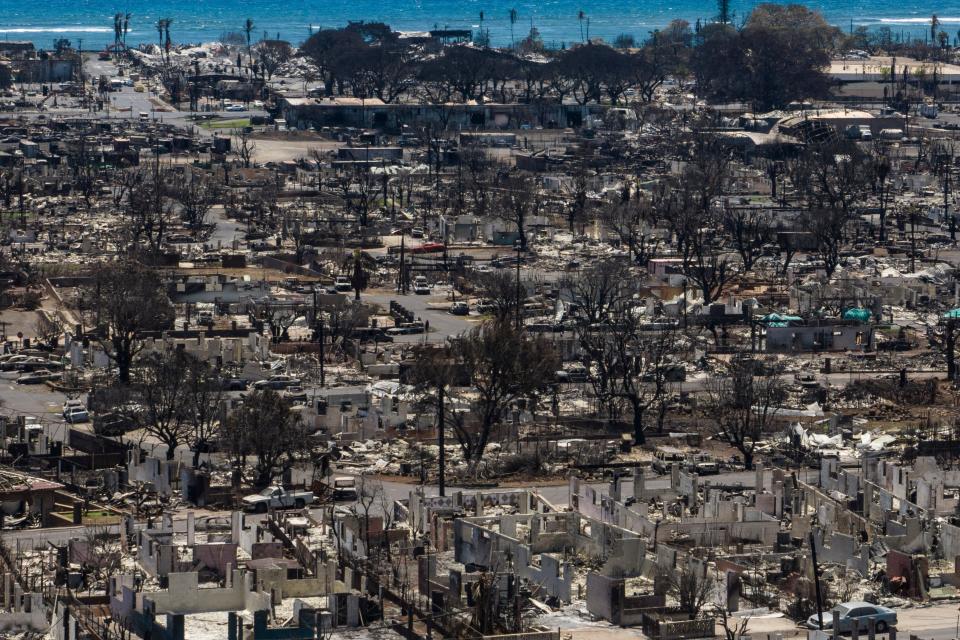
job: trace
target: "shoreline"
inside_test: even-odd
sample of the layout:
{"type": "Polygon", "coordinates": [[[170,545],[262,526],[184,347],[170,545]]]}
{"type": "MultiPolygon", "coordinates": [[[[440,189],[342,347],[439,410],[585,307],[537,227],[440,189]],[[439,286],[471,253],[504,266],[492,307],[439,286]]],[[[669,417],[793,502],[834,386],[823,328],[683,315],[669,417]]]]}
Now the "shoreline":
{"type": "MultiPolygon", "coordinates": [[[[565,15],[522,16],[511,38],[508,20],[487,18],[481,27],[488,32],[492,47],[505,47],[527,36],[531,23],[539,32],[547,48],[558,49],[581,43],[581,30],[576,20],[565,15]]],[[[82,41],[84,51],[99,51],[114,44],[110,26],[86,24],[73,26],[53,25],[6,25],[0,29],[0,41],[30,41],[39,49],[50,49],[56,39],[65,38],[75,44],[82,41]]],[[[652,12],[646,16],[627,16],[621,19],[606,13],[593,16],[587,32],[592,40],[601,39],[611,44],[618,35],[628,34],[644,41],[652,31],[665,28],[672,19],[686,20],[693,26],[699,21],[704,25],[713,19],[708,15],[695,17],[680,9],[674,14],[652,12]]],[[[864,20],[815,6],[810,6],[824,14],[826,21],[846,32],[863,27],[872,33],[888,27],[894,36],[921,37],[929,32],[929,16],[878,16],[864,20]]],[[[339,28],[345,26],[348,20],[317,21],[312,24],[295,25],[254,18],[259,35],[276,36],[298,47],[318,28],[339,28]]],[[[174,44],[178,46],[192,45],[199,46],[221,41],[224,35],[239,32],[240,28],[227,26],[196,29],[182,17],[174,20],[173,35],[174,44]]],[[[451,20],[442,24],[432,24],[384,15],[367,20],[384,22],[399,33],[418,33],[437,28],[478,32],[481,26],[476,19],[451,20]]],[[[128,44],[133,48],[157,43],[155,32],[140,21],[128,34],[128,44]]],[[[960,16],[945,15],[939,18],[942,28],[953,36],[960,35],[960,16]]],[[[244,19],[239,13],[235,22],[239,25],[244,19]]]]}

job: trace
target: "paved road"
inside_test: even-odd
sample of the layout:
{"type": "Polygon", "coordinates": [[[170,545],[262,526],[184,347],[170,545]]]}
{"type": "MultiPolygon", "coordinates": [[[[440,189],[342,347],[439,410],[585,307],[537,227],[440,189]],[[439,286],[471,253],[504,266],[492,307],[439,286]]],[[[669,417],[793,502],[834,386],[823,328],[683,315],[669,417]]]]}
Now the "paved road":
{"type": "MultiPolygon", "coordinates": [[[[433,295],[418,295],[411,292],[405,295],[383,290],[361,293],[362,301],[377,304],[387,311],[390,301],[394,300],[401,304],[417,317],[430,323],[430,333],[426,339],[430,341],[438,341],[450,336],[455,336],[472,327],[480,318],[476,316],[454,316],[446,310],[450,303],[449,293],[451,288],[445,284],[434,288],[433,295]]],[[[425,340],[422,334],[394,336],[394,342],[418,343],[425,340]]]]}
{"type": "MultiPolygon", "coordinates": [[[[152,95],[149,91],[137,92],[133,87],[123,86],[119,91],[109,92],[112,108],[102,116],[112,118],[139,119],[139,113],[150,113],[153,120],[187,126],[195,124],[190,118],[194,114],[190,112],[176,111],[172,112],[156,111],[156,105],[151,100],[152,95]]],[[[117,77],[119,67],[112,61],[104,61],[90,55],[84,62],[84,68],[90,79],[94,82],[102,75],[112,78],[117,77]]],[[[207,114],[229,119],[245,118],[253,116],[266,116],[266,111],[253,109],[241,112],[231,112],[223,111],[203,112],[207,114]]],[[[213,136],[213,131],[197,126],[196,131],[202,136],[213,136]]]]}
{"type": "Polygon", "coordinates": [[[52,390],[45,385],[22,385],[16,384],[15,380],[19,373],[3,372],[0,376],[0,397],[2,401],[0,412],[5,415],[24,415],[31,416],[45,420],[54,420],[62,423],[60,416],[66,397],[63,393],[52,390]]]}

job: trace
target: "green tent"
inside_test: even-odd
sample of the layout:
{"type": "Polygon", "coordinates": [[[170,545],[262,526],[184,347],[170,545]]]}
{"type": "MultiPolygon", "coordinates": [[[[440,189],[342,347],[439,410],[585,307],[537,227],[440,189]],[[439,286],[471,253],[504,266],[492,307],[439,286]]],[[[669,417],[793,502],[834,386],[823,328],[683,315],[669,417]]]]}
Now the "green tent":
{"type": "Polygon", "coordinates": [[[956,308],[946,313],[944,313],[942,317],[946,319],[960,319],[960,308],[956,308]]]}

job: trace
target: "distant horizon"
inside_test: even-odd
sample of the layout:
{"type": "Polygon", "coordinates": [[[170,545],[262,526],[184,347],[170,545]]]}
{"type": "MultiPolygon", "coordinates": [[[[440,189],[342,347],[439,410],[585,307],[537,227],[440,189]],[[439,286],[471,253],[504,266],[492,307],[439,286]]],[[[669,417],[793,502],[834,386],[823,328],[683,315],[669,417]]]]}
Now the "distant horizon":
{"type": "MultiPolygon", "coordinates": [[[[308,36],[308,30],[344,26],[350,21],[384,22],[397,31],[426,31],[437,28],[466,29],[476,32],[481,28],[480,11],[484,14],[482,29],[489,31],[491,46],[503,47],[525,37],[533,24],[548,47],[571,46],[589,37],[610,42],[623,33],[642,41],[653,31],[676,19],[706,23],[716,18],[716,3],[709,0],[675,0],[669,5],[648,4],[642,7],[616,0],[601,0],[588,3],[577,0],[557,0],[547,5],[525,0],[465,0],[453,3],[436,0],[394,0],[390,2],[358,0],[346,6],[326,7],[323,15],[302,0],[279,4],[262,0],[250,0],[241,10],[226,0],[172,0],[112,2],[108,0],[52,0],[42,5],[18,6],[7,12],[0,26],[0,40],[32,41],[37,48],[50,49],[56,39],[68,38],[75,47],[82,40],[83,50],[99,50],[113,43],[113,15],[118,12],[131,13],[128,45],[157,44],[155,24],[159,18],[172,17],[171,38],[174,44],[214,43],[227,33],[240,32],[247,17],[254,19],[254,39],[279,37],[298,47],[308,36]],[[516,8],[518,15],[511,34],[509,9],[516,8]],[[586,19],[577,20],[582,9],[586,19]]],[[[960,8],[932,7],[916,1],[895,3],[891,0],[846,3],[820,0],[803,4],[822,13],[827,21],[847,32],[852,28],[865,27],[872,31],[888,26],[896,36],[921,37],[928,32],[931,15],[935,14],[952,42],[960,30],[960,8]]],[[[759,2],[752,0],[732,1],[735,22],[740,23],[759,2]]]]}

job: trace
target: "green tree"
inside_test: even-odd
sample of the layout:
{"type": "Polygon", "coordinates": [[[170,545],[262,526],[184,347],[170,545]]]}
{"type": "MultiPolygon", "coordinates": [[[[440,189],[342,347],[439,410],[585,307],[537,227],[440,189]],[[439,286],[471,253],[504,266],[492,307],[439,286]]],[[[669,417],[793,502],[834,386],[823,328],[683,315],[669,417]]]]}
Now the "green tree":
{"type": "Polygon", "coordinates": [[[225,424],[224,437],[235,464],[237,473],[235,479],[245,475],[256,488],[262,488],[270,484],[297,463],[310,458],[311,447],[307,431],[298,413],[292,412],[291,403],[270,389],[262,391],[254,391],[245,398],[242,406],[229,416],[225,424]],[[247,460],[253,458],[252,467],[247,475],[247,460]]]}
{"type": "Polygon", "coordinates": [[[713,423],[715,436],[736,449],[742,454],[745,467],[749,470],[753,469],[756,445],[765,435],[782,403],[787,397],[785,382],[778,376],[755,376],[752,362],[746,361],[733,365],[728,375],[718,375],[708,383],[704,413],[713,423]]]}
{"type": "Polygon", "coordinates": [[[699,35],[700,44],[694,52],[691,64],[701,94],[716,100],[744,100],[754,102],[758,109],[765,110],[804,98],[825,96],[831,83],[827,71],[832,53],[842,42],[842,35],[838,28],[828,25],[821,15],[800,5],[760,4],[752,11],[743,29],[739,31],[724,23],[704,26],[699,35]]]}
{"type": "Polygon", "coordinates": [[[107,356],[117,367],[119,381],[123,384],[130,383],[130,370],[135,357],[143,350],[143,332],[166,329],[171,326],[174,316],[173,308],[167,296],[162,282],[156,272],[132,260],[98,265],[84,289],[84,300],[89,301],[89,310],[96,328],[95,335],[97,341],[107,356]]]}
{"type": "Polygon", "coordinates": [[[471,407],[470,413],[458,412],[452,421],[453,430],[472,473],[476,472],[495,429],[500,424],[511,405],[519,400],[530,400],[543,391],[551,381],[559,362],[550,343],[541,337],[533,338],[515,329],[510,322],[488,322],[451,341],[449,358],[467,378],[465,386],[451,393],[471,407]]]}
{"type": "Polygon", "coordinates": [[[143,430],[166,446],[166,459],[173,460],[177,447],[188,442],[190,427],[188,407],[189,381],[188,372],[195,357],[180,349],[164,352],[153,352],[148,354],[139,361],[135,371],[134,387],[139,404],[144,408],[143,421],[143,430]]]}

